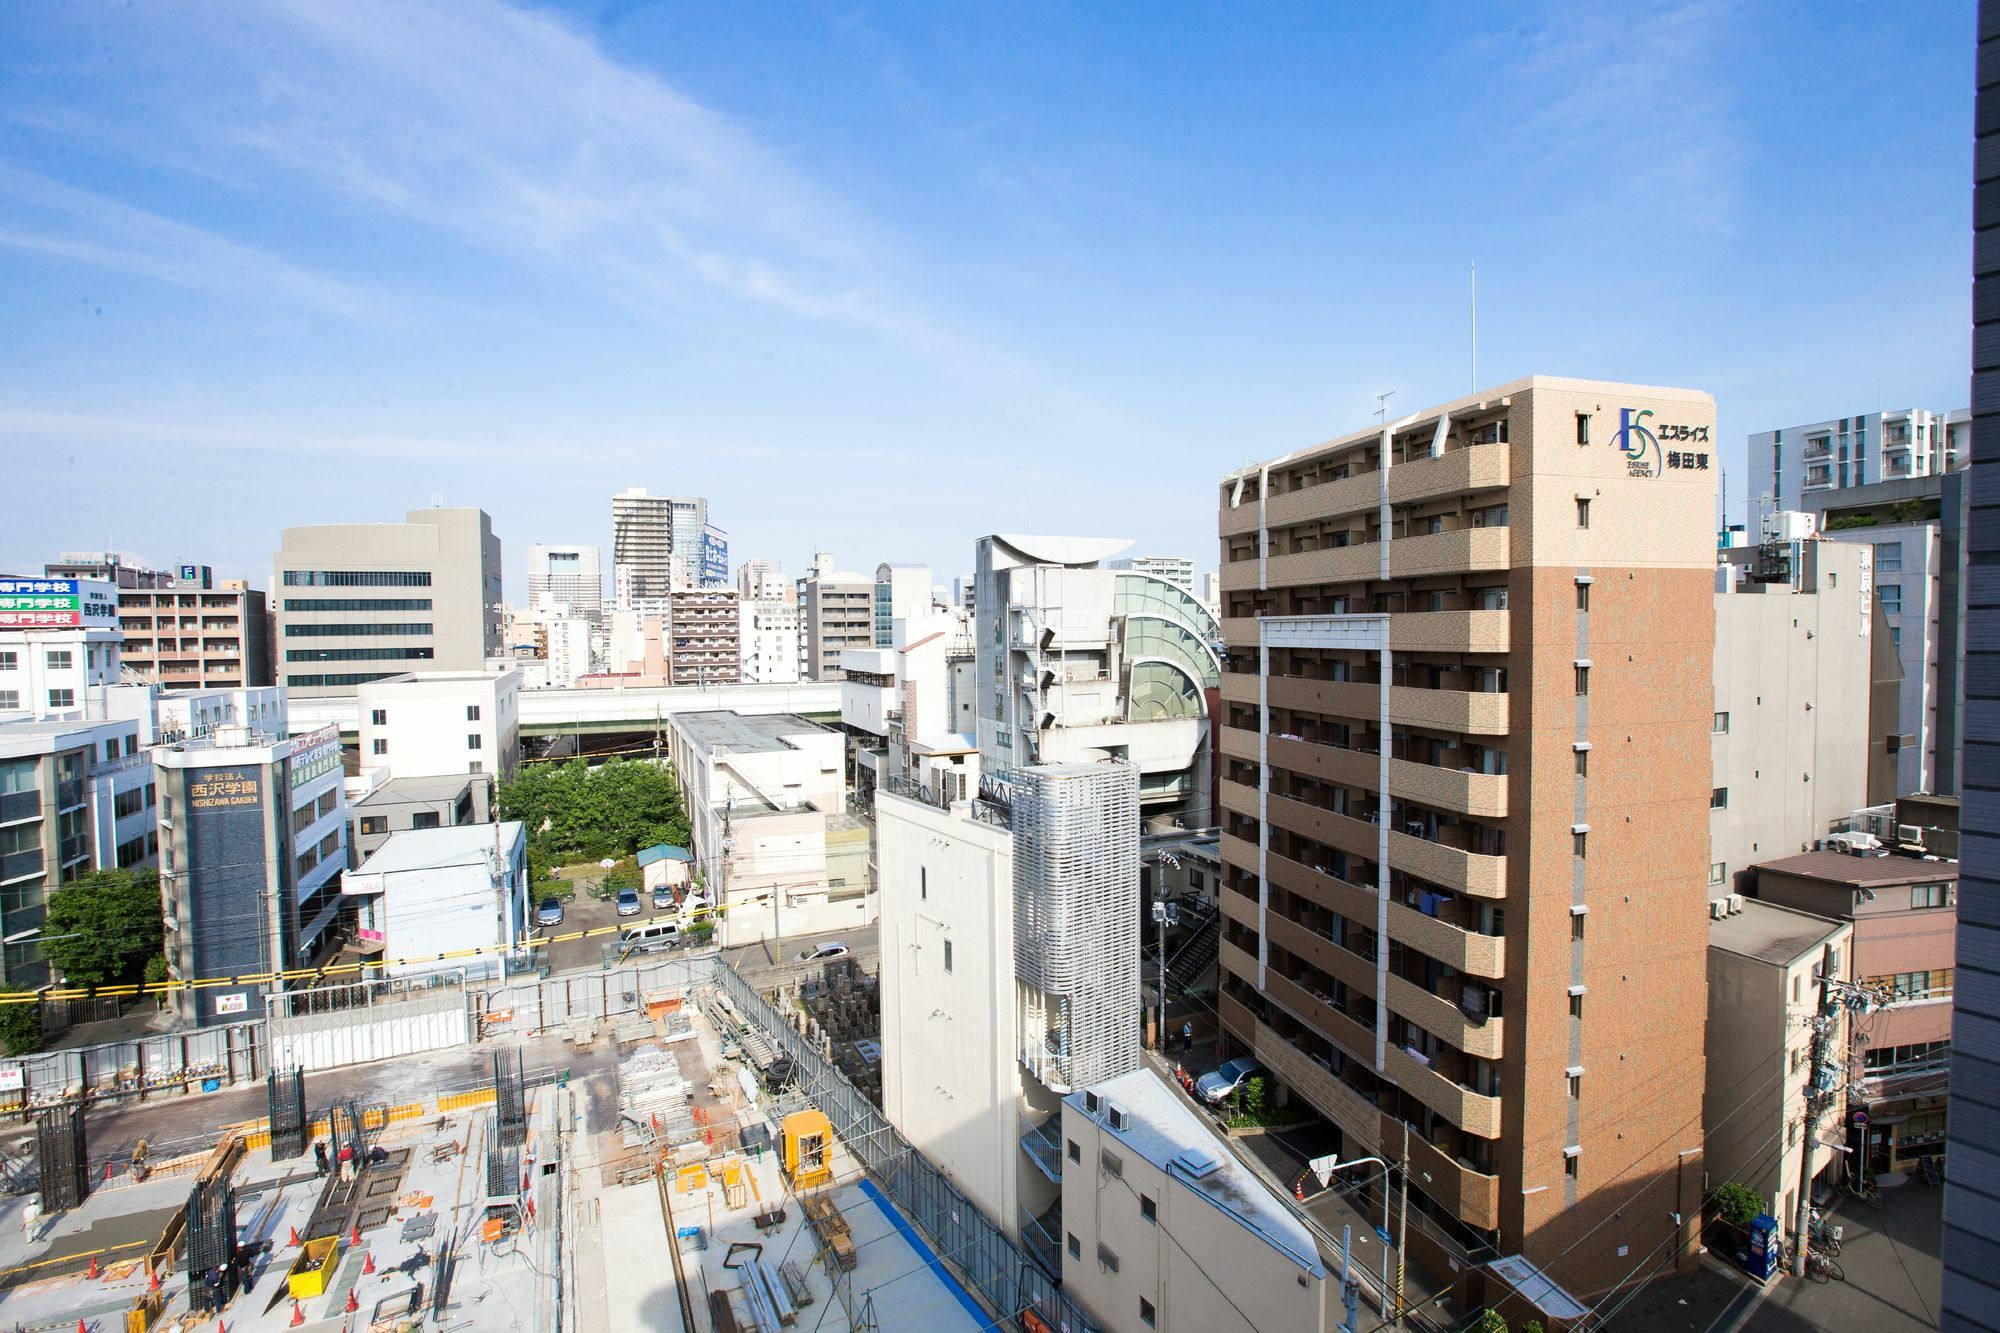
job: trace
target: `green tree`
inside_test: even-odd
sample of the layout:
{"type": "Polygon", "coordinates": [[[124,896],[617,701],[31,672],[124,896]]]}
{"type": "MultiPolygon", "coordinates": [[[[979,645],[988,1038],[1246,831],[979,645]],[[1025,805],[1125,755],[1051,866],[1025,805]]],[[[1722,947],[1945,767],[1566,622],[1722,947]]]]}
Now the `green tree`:
{"type": "MultiPolygon", "coordinates": [[[[41,1003],[37,1000],[32,1002],[0,1004],[0,1043],[4,1043],[7,1055],[18,1056],[39,1052],[43,1046],[41,1003]]],[[[10,988],[8,994],[33,994],[22,988],[10,988]]]]}
{"type": "Polygon", "coordinates": [[[1471,1327],[1468,1333],[1508,1333],[1508,1323],[1497,1311],[1490,1309],[1483,1310],[1478,1320],[1471,1327]]]}
{"type": "Polygon", "coordinates": [[[656,843],[686,844],[689,828],[670,765],[649,760],[615,759],[593,768],[580,759],[557,765],[525,765],[499,788],[501,817],[522,821],[529,837],[531,869],[543,869],[564,859],[623,857],[656,843]]]}
{"type": "Polygon", "coordinates": [[[1717,1188],[1713,1197],[1718,1216],[1729,1225],[1745,1227],[1764,1211],[1764,1201],[1757,1193],[1739,1182],[1730,1181],[1717,1188]]]}
{"type": "Polygon", "coordinates": [[[44,955],[71,985],[91,987],[140,979],[149,957],[160,954],[163,947],[162,905],[158,876],[154,871],[113,869],[90,872],[49,893],[42,938],[44,955]]]}

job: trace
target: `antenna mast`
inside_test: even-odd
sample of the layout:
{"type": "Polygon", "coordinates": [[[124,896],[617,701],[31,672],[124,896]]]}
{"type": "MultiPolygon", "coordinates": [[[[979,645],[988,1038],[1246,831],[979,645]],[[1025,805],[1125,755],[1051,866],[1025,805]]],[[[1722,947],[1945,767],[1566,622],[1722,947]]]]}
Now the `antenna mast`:
{"type": "Polygon", "coordinates": [[[1470,380],[1469,391],[1476,393],[1478,389],[1477,350],[1476,260],[1471,264],[1469,314],[1470,380]]]}

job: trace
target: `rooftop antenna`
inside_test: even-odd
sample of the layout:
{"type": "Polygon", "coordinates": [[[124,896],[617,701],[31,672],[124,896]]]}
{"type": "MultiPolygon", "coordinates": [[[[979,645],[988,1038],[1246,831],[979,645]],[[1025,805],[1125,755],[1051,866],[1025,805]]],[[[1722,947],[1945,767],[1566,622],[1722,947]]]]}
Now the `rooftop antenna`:
{"type": "Polygon", "coordinates": [[[1476,393],[1478,389],[1477,354],[1476,262],[1471,263],[1469,321],[1470,345],[1470,382],[1469,391],[1476,393]]]}
{"type": "Polygon", "coordinates": [[[432,508],[442,508],[443,495],[439,493],[434,493],[431,498],[432,508]]]}
{"type": "Polygon", "coordinates": [[[1388,400],[1396,391],[1390,390],[1377,395],[1378,407],[1376,413],[1379,419],[1385,422],[1388,408],[1388,400]]]}

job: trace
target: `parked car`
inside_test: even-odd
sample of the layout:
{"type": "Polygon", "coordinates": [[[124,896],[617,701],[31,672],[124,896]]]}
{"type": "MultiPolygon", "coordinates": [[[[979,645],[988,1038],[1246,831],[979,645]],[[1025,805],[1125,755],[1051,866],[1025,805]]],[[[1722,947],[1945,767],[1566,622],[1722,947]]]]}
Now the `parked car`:
{"type": "Polygon", "coordinates": [[[621,950],[628,953],[650,953],[676,948],[680,941],[679,929],[676,923],[654,920],[642,925],[623,928],[618,936],[621,950]]]}
{"type": "Polygon", "coordinates": [[[1252,1057],[1244,1056],[1226,1061],[1217,1069],[1201,1076],[1196,1083],[1196,1090],[1202,1099],[1211,1104],[1219,1104],[1235,1093],[1245,1081],[1264,1072],[1260,1063],[1252,1057]]]}
{"type": "Polygon", "coordinates": [[[651,899],[651,905],[656,910],[672,910],[676,904],[674,892],[671,888],[662,887],[652,892],[651,899]]]}
{"type": "Polygon", "coordinates": [[[537,926],[560,926],[564,920],[564,908],[562,902],[554,897],[546,897],[541,900],[536,913],[535,922],[537,926]]]}
{"type": "Polygon", "coordinates": [[[636,890],[626,888],[618,891],[615,901],[616,915],[620,917],[636,915],[642,911],[640,899],[636,890]]]}
{"type": "Polygon", "coordinates": [[[841,942],[831,941],[805,949],[796,955],[796,962],[810,962],[827,960],[847,956],[850,952],[849,946],[841,942]]]}

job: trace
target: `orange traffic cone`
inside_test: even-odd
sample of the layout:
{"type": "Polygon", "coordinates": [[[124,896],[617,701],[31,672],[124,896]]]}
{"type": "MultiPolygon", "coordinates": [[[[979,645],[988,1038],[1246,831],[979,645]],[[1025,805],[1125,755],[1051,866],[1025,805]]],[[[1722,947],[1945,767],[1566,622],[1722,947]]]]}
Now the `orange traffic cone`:
{"type": "Polygon", "coordinates": [[[1295,1198],[1299,1201],[1303,1202],[1306,1198],[1304,1186],[1304,1176],[1302,1175],[1295,1180],[1295,1198]]]}
{"type": "Polygon", "coordinates": [[[88,1333],[87,1327],[84,1319],[79,1318],[77,1325],[77,1333],[88,1333]]]}
{"type": "Polygon", "coordinates": [[[365,1257],[362,1272],[364,1276],[373,1275],[376,1270],[372,1252],[371,1250],[365,1257]]]}
{"type": "Polygon", "coordinates": [[[294,1248],[301,1246],[302,1242],[301,1238],[298,1233],[295,1226],[289,1228],[289,1235],[288,1246],[294,1248]]]}
{"type": "Polygon", "coordinates": [[[345,1305],[345,1312],[350,1313],[357,1312],[359,1308],[358,1301],[353,1290],[350,1288],[345,1305]]]}
{"type": "Polygon", "coordinates": [[[87,1273],[87,1278],[94,1280],[100,1277],[101,1273],[98,1259],[94,1254],[91,1258],[87,1273]]]}
{"type": "Polygon", "coordinates": [[[294,1300],[294,1309],[287,1327],[299,1327],[304,1325],[305,1319],[301,1302],[294,1300]]]}
{"type": "Polygon", "coordinates": [[[148,1291],[155,1292],[161,1290],[161,1282],[157,1270],[149,1270],[148,1277],[148,1291]]]}
{"type": "Polygon", "coordinates": [[[348,1242],[351,1247],[358,1247],[361,1243],[361,1235],[359,1231],[358,1224],[352,1224],[351,1227],[348,1242]]]}

